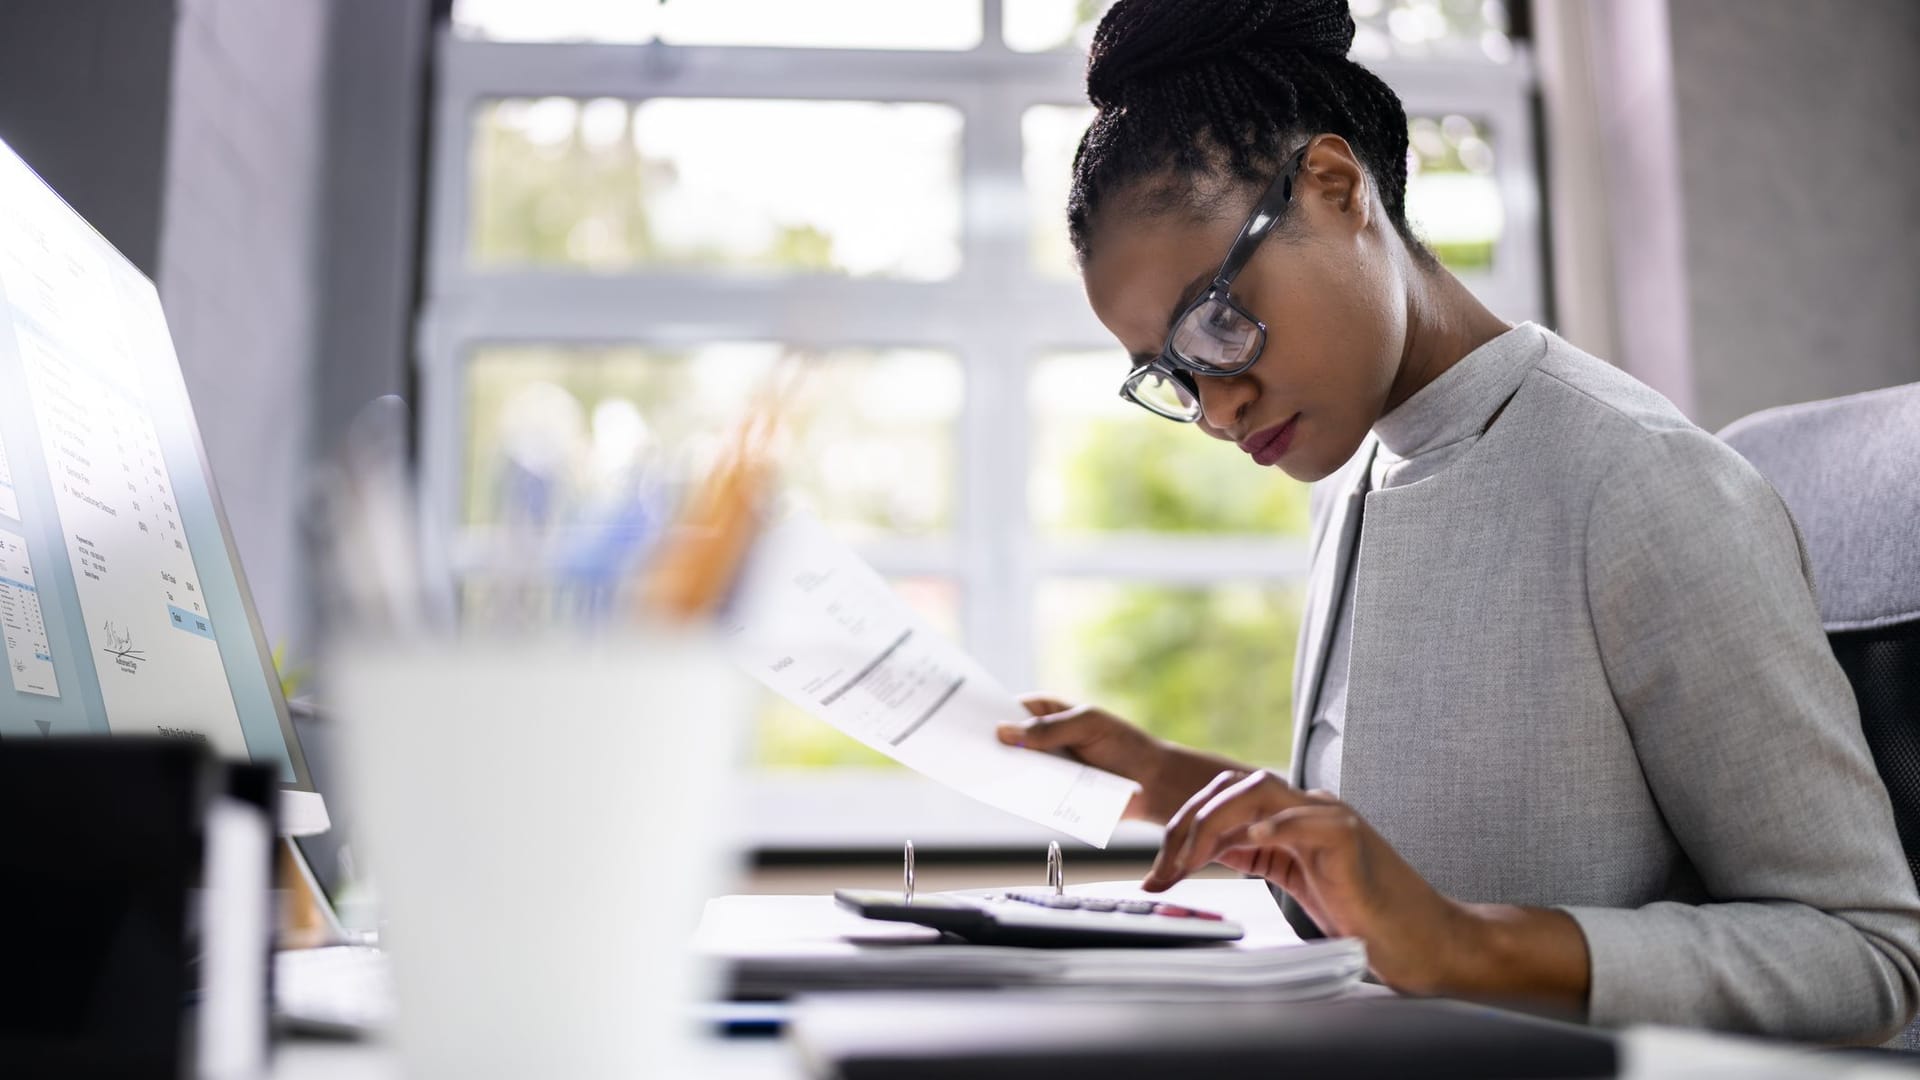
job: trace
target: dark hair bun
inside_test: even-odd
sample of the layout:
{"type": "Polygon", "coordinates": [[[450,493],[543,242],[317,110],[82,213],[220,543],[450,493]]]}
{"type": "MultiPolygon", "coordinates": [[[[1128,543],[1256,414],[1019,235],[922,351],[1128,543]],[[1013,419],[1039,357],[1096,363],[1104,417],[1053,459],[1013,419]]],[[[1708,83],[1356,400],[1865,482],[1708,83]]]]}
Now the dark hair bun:
{"type": "Polygon", "coordinates": [[[1121,106],[1134,89],[1163,75],[1237,56],[1291,52],[1338,60],[1346,57],[1356,31],[1347,0],[1119,0],[1102,19],[1092,41],[1086,84],[1091,102],[1102,109],[1121,106]]]}

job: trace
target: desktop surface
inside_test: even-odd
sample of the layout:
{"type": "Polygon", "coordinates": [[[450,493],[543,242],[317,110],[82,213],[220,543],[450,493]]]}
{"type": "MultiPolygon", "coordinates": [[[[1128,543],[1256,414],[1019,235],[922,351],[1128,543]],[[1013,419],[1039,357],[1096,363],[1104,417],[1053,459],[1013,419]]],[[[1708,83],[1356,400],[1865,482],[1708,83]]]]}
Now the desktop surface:
{"type": "MultiPolygon", "coordinates": [[[[1620,1032],[1620,1080],[1894,1080],[1914,1074],[1885,1061],[1677,1028],[1636,1027],[1620,1032]]],[[[387,1044],[295,1039],[279,1045],[270,1076],[274,1080],[397,1080],[406,1075],[398,1052],[387,1044]]],[[[785,1039],[761,1037],[715,1038],[700,1044],[687,1077],[702,1080],[798,1080],[813,1075],[785,1039]]]]}

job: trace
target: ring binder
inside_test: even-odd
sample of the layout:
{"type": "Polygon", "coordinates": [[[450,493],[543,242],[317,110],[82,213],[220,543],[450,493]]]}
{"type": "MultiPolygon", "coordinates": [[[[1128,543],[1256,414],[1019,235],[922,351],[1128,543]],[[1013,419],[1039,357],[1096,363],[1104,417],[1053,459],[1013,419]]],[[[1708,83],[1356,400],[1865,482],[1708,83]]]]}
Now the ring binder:
{"type": "MultiPolygon", "coordinates": [[[[1050,841],[1047,853],[1046,887],[1056,896],[1064,895],[1064,861],[1061,847],[1057,841],[1050,841]]],[[[903,903],[909,906],[914,902],[915,890],[915,851],[913,843],[909,840],[903,844],[903,903]]]]}

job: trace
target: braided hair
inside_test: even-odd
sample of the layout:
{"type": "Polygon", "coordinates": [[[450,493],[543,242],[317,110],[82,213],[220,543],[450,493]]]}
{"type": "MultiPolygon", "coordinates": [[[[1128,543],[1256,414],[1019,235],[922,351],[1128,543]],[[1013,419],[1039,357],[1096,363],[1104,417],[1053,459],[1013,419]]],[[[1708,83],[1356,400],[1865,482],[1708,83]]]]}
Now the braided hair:
{"type": "Polygon", "coordinates": [[[1109,197],[1124,190],[1149,213],[1179,210],[1210,215],[1223,191],[1201,181],[1221,178],[1263,187],[1292,149],[1316,133],[1329,132],[1345,138],[1373,178],[1387,217],[1418,258],[1433,261],[1407,224],[1404,205],[1408,147],[1407,119],[1399,98],[1378,77],[1346,57],[1356,30],[1346,0],[1118,0],[1101,21],[1091,44],[1086,89],[1098,112],[1077,148],[1068,203],[1069,231],[1076,254],[1085,263],[1094,215],[1109,197]]]}

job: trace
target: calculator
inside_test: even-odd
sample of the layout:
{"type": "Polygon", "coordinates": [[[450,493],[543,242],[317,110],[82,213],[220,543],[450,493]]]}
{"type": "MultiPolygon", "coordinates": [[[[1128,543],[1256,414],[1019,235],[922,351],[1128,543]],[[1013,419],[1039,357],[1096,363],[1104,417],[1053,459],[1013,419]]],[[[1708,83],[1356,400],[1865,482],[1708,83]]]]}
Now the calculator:
{"type": "Polygon", "coordinates": [[[914,923],[947,932],[975,944],[1039,947],[1174,946],[1233,941],[1243,937],[1243,927],[1219,914],[1156,901],[1106,899],[1038,891],[1015,891],[982,896],[951,894],[918,894],[909,900],[900,892],[839,889],[833,895],[839,905],[871,919],[914,923]]]}

